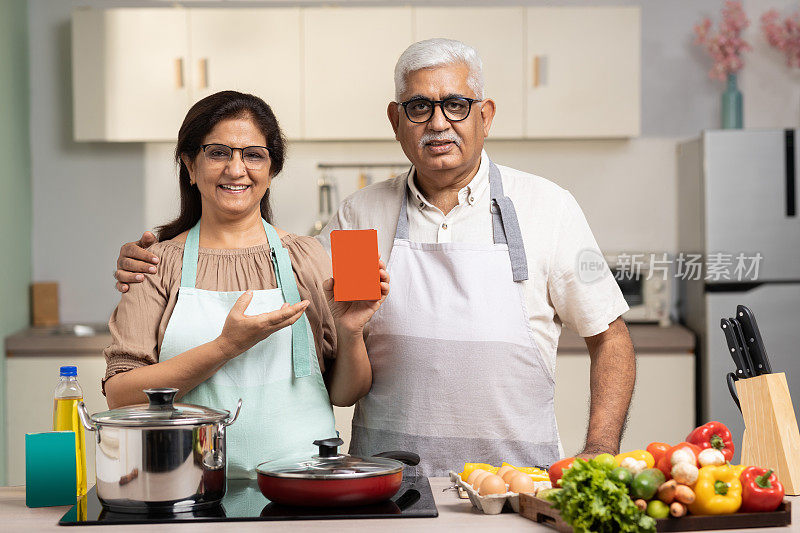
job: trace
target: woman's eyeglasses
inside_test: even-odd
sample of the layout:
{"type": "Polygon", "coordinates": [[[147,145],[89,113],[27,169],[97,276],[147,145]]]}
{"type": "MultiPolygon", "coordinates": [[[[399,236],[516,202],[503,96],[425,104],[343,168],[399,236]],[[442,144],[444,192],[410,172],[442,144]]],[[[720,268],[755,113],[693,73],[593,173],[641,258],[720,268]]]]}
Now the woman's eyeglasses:
{"type": "Polygon", "coordinates": [[[233,155],[236,150],[240,150],[243,163],[249,170],[262,170],[269,160],[269,151],[267,147],[259,146],[250,146],[242,148],[235,148],[222,144],[206,144],[201,146],[205,158],[208,163],[214,166],[221,166],[226,164],[232,160],[233,155]]]}

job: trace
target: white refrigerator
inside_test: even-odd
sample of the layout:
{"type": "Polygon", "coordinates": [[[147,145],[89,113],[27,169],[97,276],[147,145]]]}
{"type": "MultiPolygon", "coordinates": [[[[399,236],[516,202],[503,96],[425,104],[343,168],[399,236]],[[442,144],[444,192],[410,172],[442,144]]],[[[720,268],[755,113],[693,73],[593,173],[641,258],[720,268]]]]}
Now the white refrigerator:
{"type": "Polygon", "coordinates": [[[741,414],[731,398],[726,381],[727,373],[736,370],[719,323],[721,319],[735,316],[737,304],[747,305],[755,315],[773,371],[786,373],[796,416],[800,411],[800,218],[798,214],[798,172],[800,168],[800,130],[718,130],[703,132],[699,138],[678,144],[678,245],[684,259],[702,254],[703,273],[699,276],[685,268],[678,280],[680,319],[698,335],[697,388],[698,423],[718,419],[731,429],[736,450],[734,461],[739,460],[744,425],[741,414]]]}

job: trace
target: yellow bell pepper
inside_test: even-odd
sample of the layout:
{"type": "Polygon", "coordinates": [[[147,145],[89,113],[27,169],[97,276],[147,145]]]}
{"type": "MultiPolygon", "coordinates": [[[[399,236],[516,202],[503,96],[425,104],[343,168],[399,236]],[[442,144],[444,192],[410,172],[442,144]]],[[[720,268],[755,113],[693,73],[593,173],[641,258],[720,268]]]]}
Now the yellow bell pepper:
{"type": "Polygon", "coordinates": [[[518,471],[526,474],[531,477],[533,481],[545,481],[549,480],[549,476],[548,472],[539,468],[535,467],[517,467],[509,463],[503,462],[500,467],[509,466],[518,471]]]}
{"type": "Polygon", "coordinates": [[[742,467],[727,465],[701,467],[694,489],[696,496],[695,501],[689,505],[689,509],[692,514],[707,515],[728,514],[737,512],[741,505],[742,499],[742,489],[739,477],[742,467]]]}
{"type": "Polygon", "coordinates": [[[743,471],[747,468],[747,465],[732,465],[731,463],[730,467],[735,471],[737,479],[739,477],[743,471]]]}
{"type": "Polygon", "coordinates": [[[471,472],[477,469],[482,469],[492,473],[497,473],[500,467],[493,467],[492,465],[484,463],[465,463],[464,470],[459,475],[463,481],[466,481],[468,477],[471,472]]]}
{"type": "Polygon", "coordinates": [[[654,458],[651,453],[645,450],[635,450],[633,451],[627,452],[616,455],[614,459],[616,466],[620,466],[622,461],[627,457],[631,457],[637,460],[646,462],[648,468],[653,468],[655,463],[654,458]]]}

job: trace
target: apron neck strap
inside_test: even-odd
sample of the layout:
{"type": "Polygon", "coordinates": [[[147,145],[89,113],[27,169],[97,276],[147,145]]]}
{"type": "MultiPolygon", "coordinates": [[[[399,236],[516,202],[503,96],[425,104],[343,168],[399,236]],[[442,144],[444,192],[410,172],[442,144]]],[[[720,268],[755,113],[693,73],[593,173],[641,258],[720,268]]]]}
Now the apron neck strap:
{"type": "MultiPolygon", "coordinates": [[[[270,253],[277,284],[281,290],[285,302],[292,304],[300,302],[299,290],[295,281],[288,250],[283,247],[277,232],[272,226],[262,219],[263,226],[266,234],[270,249],[270,253]]],[[[306,329],[303,320],[297,320],[291,325],[292,335],[292,352],[294,373],[296,378],[311,376],[310,345],[306,329]]],[[[185,243],[181,279],[181,287],[195,288],[199,247],[200,221],[190,230],[185,243]]]]}
{"type": "MultiPolygon", "coordinates": [[[[520,228],[513,203],[510,198],[504,195],[500,171],[494,163],[490,161],[489,172],[489,178],[493,235],[495,244],[508,244],[514,282],[528,280],[528,265],[520,228]]],[[[407,202],[408,194],[408,187],[407,183],[404,187],[403,197],[400,207],[395,235],[395,239],[409,240],[409,226],[407,202]]],[[[415,171],[413,167],[408,171],[408,178],[415,171]]]]}
{"type": "MultiPolygon", "coordinates": [[[[272,261],[278,287],[282,290],[283,300],[291,305],[301,302],[298,288],[296,283],[288,250],[282,244],[276,230],[272,226],[262,219],[269,243],[272,261]]],[[[292,341],[292,351],[293,369],[295,378],[307,377],[311,375],[311,363],[309,355],[311,351],[308,334],[304,318],[296,321],[291,325],[292,341]]]]}
{"type": "Polygon", "coordinates": [[[500,171],[494,163],[490,161],[489,177],[490,187],[492,219],[494,239],[495,243],[507,243],[508,247],[514,282],[528,280],[528,265],[521,231],[515,208],[511,199],[504,195],[500,171]]]}
{"type": "Polygon", "coordinates": [[[405,240],[409,239],[409,224],[407,208],[408,188],[407,179],[409,179],[414,171],[414,167],[412,165],[407,174],[406,182],[404,185],[403,196],[400,207],[395,235],[395,239],[400,239],[405,240]]]}
{"type": "Polygon", "coordinates": [[[187,287],[194,288],[196,284],[197,265],[199,252],[199,235],[200,223],[199,221],[189,230],[184,247],[181,280],[181,287],[187,287]]]}

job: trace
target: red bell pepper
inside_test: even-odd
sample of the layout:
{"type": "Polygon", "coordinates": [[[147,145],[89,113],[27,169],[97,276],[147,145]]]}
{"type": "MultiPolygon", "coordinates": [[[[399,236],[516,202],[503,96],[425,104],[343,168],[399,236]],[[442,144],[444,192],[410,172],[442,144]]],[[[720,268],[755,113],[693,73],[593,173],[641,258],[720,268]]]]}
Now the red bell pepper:
{"type": "Polygon", "coordinates": [[[730,431],[725,425],[717,421],[713,421],[698,427],[689,434],[686,439],[687,442],[697,445],[700,449],[713,448],[721,451],[727,462],[731,462],[734,452],[734,446],[730,431]]]}
{"type": "Polygon", "coordinates": [[[657,468],[663,472],[667,480],[671,479],[671,474],[672,466],[671,461],[673,453],[682,448],[688,448],[695,454],[695,466],[700,466],[697,462],[697,457],[700,452],[700,448],[692,443],[686,442],[682,442],[672,447],[665,453],[661,457],[656,465],[657,468]]]}
{"type": "Polygon", "coordinates": [[[771,469],[751,466],[744,469],[740,475],[740,479],[742,486],[742,502],[741,511],[750,512],[770,512],[776,510],[784,499],[784,488],[771,469]]]}
{"type": "Polygon", "coordinates": [[[564,470],[569,469],[572,465],[575,459],[574,457],[569,457],[556,462],[549,469],[548,474],[553,487],[555,488],[559,487],[558,481],[562,478],[564,470]]]}

